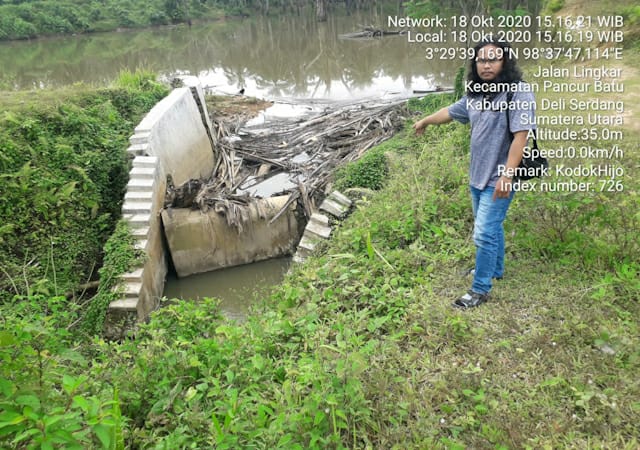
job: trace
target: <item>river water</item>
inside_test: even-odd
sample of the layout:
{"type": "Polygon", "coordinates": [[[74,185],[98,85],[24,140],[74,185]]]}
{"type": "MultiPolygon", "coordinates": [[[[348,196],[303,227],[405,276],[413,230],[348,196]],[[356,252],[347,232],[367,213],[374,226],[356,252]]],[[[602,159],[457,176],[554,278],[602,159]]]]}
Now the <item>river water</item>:
{"type": "MultiPolygon", "coordinates": [[[[412,91],[451,87],[460,61],[425,60],[425,44],[410,44],[404,36],[390,36],[380,39],[358,40],[341,39],[338,35],[361,30],[363,25],[387,29],[387,15],[399,13],[394,9],[383,11],[379,8],[349,16],[333,14],[326,23],[318,23],[314,17],[259,17],[150,29],[53,38],[0,44],[0,89],[40,89],[65,86],[80,82],[101,86],[109,84],[123,68],[132,71],[140,68],[155,71],[165,81],[184,75],[196,75],[209,93],[233,94],[244,88],[245,95],[294,103],[336,102],[410,95],[412,91]]],[[[206,296],[222,298],[221,309],[226,316],[242,319],[256,295],[264,295],[264,287],[278,284],[289,266],[290,258],[281,258],[250,265],[179,279],[169,275],[165,289],[167,298],[201,298],[206,296]]]]}
{"type": "Polygon", "coordinates": [[[387,29],[387,14],[374,10],[348,16],[332,15],[326,23],[319,23],[312,17],[257,17],[161,28],[0,43],[0,89],[26,89],[56,87],[82,82],[104,86],[115,79],[121,70],[148,69],[167,79],[186,74],[196,75],[211,92],[236,93],[243,87],[246,95],[274,99],[281,98],[346,100],[407,93],[414,89],[426,90],[437,86],[450,86],[459,61],[428,61],[424,58],[425,44],[408,43],[405,36],[392,36],[370,40],[341,40],[338,35],[359,30],[364,24],[387,29]]]}

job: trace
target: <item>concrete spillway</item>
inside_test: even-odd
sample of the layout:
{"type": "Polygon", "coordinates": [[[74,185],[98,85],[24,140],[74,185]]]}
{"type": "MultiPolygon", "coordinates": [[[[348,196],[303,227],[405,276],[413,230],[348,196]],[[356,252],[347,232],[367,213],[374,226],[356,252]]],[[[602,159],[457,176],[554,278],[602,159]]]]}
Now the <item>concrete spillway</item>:
{"type": "Polygon", "coordinates": [[[196,178],[201,179],[210,177],[214,167],[216,144],[201,85],[194,84],[174,90],[154,107],[136,128],[130,139],[129,154],[134,158],[122,212],[123,218],[129,222],[136,244],[146,255],[144,263],[122,277],[121,298],[109,304],[105,326],[105,336],[118,338],[138,322],[146,320],[151,312],[159,306],[168,269],[168,261],[171,256],[179,276],[247,263],[292,253],[302,233],[294,205],[270,225],[268,223],[286,202],[287,197],[264,199],[249,205],[249,221],[242,235],[227,225],[223,215],[213,211],[207,213],[186,209],[164,210],[167,175],[177,184],[196,178]]]}
{"type": "Polygon", "coordinates": [[[224,216],[214,211],[202,212],[198,210],[182,209],[167,209],[162,212],[162,218],[173,263],[179,277],[245,264],[293,253],[300,238],[302,227],[295,213],[296,203],[292,204],[286,212],[270,223],[275,216],[285,205],[289,199],[288,195],[256,200],[248,206],[248,223],[241,232],[235,227],[228,224],[224,216]]]}

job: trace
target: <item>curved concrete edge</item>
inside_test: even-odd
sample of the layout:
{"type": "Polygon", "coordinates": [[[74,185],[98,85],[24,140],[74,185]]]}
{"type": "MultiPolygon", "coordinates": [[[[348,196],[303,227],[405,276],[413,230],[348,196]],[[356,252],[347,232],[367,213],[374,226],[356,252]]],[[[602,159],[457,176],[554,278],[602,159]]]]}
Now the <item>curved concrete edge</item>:
{"type": "Polygon", "coordinates": [[[169,95],[156,104],[135,129],[135,133],[129,138],[130,146],[127,152],[139,155],[158,156],[160,170],[165,176],[170,174],[175,184],[179,185],[192,178],[206,178],[211,175],[214,165],[214,151],[211,126],[201,90],[194,86],[174,89],[169,95]]]}
{"type": "Polygon", "coordinates": [[[175,183],[180,184],[188,179],[209,177],[213,170],[214,156],[213,136],[201,86],[192,86],[176,89],[158,103],[142,120],[129,140],[130,144],[127,152],[133,159],[122,210],[122,217],[129,223],[136,247],[144,252],[145,259],[142,265],[123,275],[118,290],[123,296],[109,305],[105,322],[104,335],[109,338],[120,338],[138,322],[145,321],[151,312],[157,308],[164,289],[164,284],[168,268],[168,257],[161,224],[160,213],[164,205],[167,175],[171,174],[175,183]]]}

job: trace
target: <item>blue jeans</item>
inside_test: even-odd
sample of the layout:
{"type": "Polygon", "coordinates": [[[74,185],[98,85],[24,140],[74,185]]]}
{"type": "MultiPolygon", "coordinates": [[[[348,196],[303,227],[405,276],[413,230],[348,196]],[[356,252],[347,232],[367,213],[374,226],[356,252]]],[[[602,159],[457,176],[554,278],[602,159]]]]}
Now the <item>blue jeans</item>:
{"type": "Polygon", "coordinates": [[[503,223],[506,217],[507,211],[515,193],[512,189],[509,198],[497,198],[493,200],[494,188],[489,186],[482,190],[470,186],[471,192],[474,221],[473,239],[476,246],[476,257],[475,272],[472,287],[472,291],[483,294],[489,292],[492,286],[491,279],[502,277],[504,270],[504,255],[505,251],[503,223]]]}

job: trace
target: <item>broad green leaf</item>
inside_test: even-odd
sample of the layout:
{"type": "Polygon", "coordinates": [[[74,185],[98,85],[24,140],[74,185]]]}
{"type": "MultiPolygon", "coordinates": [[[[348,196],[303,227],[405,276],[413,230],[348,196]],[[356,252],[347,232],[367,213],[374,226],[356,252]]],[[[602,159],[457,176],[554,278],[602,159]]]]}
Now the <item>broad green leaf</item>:
{"type": "Polygon", "coordinates": [[[34,411],[36,411],[40,409],[40,400],[34,395],[21,395],[16,397],[15,401],[17,404],[31,407],[34,411]]]}
{"type": "Polygon", "coordinates": [[[43,422],[45,426],[45,429],[47,429],[64,419],[65,419],[65,416],[61,415],[57,415],[55,416],[46,416],[43,418],[43,422]]]}
{"type": "Polygon", "coordinates": [[[36,421],[40,419],[40,415],[35,412],[33,408],[29,406],[25,406],[22,411],[24,416],[29,419],[33,421],[36,421]]]}
{"type": "Polygon", "coordinates": [[[14,425],[20,423],[25,420],[24,416],[14,411],[3,411],[0,415],[0,429],[3,425],[1,424],[14,425]]]}
{"type": "Polygon", "coordinates": [[[10,425],[6,426],[2,423],[0,423],[0,439],[4,437],[4,436],[8,436],[18,431],[23,429],[23,427],[18,425],[10,425]]]}
{"type": "MultiPolygon", "coordinates": [[[[15,337],[12,332],[4,331],[0,331],[0,347],[5,347],[13,345],[16,343],[15,337]]],[[[1,390],[1,385],[0,388],[1,390]]]]}
{"type": "Polygon", "coordinates": [[[63,349],[65,350],[61,351],[59,355],[61,359],[74,362],[84,366],[87,364],[86,360],[79,352],[69,349],[63,349]]]}
{"type": "Polygon", "coordinates": [[[2,378],[0,378],[0,393],[2,393],[4,397],[8,398],[12,396],[16,389],[14,384],[10,381],[6,379],[2,378]]]}
{"type": "Polygon", "coordinates": [[[113,428],[102,424],[98,424],[93,427],[93,430],[102,444],[104,448],[108,449],[112,447],[111,446],[113,435],[113,428]]]}
{"type": "Polygon", "coordinates": [[[84,397],[80,396],[74,396],[73,399],[74,404],[75,404],[85,412],[89,411],[90,406],[88,402],[84,397]]]}
{"type": "Polygon", "coordinates": [[[216,432],[216,436],[218,442],[219,441],[224,437],[224,433],[220,424],[220,423],[217,418],[215,412],[212,415],[212,422],[216,432]]]}
{"type": "Polygon", "coordinates": [[[185,392],[185,401],[187,401],[188,402],[194,398],[198,392],[194,387],[190,387],[187,390],[186,394],[185,392]]]}
{"type": "Polygon", "coordinates": [[[17,435],[14,439],[13,442],[17,443],[20,442],[24,441],[30,438],[30,437],[41,433],[40,429],[34,428],[30,428],[17,435]]]}
{"type": "Polygon", "coordinates": [[[347,417],[344,411],[336,408],[335,413],[336,416],[341,418],[347,420],[347,417]]]}
{"type": "Polygon", "coordinates": [[[70,395],[78,389],[86,380],[86,376],[80,376],[76,378],[64,373],[62,382],[64,391],[70,395]]]}
{"type": "Polygon", "coordinates": [[[71,394],[75,388],[76,379],[71,376],[67,374],[64,374],[62,384],[63,384],[63,388],[67,394],[71,394]]]}
{"type": "Polygon", "coordinates": [[[283,436],[282,436],[278,442],[277,447],[283,447],[285,446],[292,441],[293,437],[292,438],[291,434],[287,434],[283,436]]]}
{"type": "Polygon", "coordinates": [[[75,190],[77,183],[76,181],[71,181],[63,186],[59,191],[59,193],[68,196],[75,190]]]}
{"type": "Polygon", "coordinates": [[[366,238],[366,242],[367,252],[369,259],[373,259],[374,257],[374,251],[371,238],[371,234],[372,233],[368,232],[366,238]]]}
{"type": "Polygon", "coordinates": [[[87,447],[81,444],[68,430],[59,429],[51,434],[51,439],[52,443],[63,444],[63,448],[66,450],[83,450],[87,447]]]}

